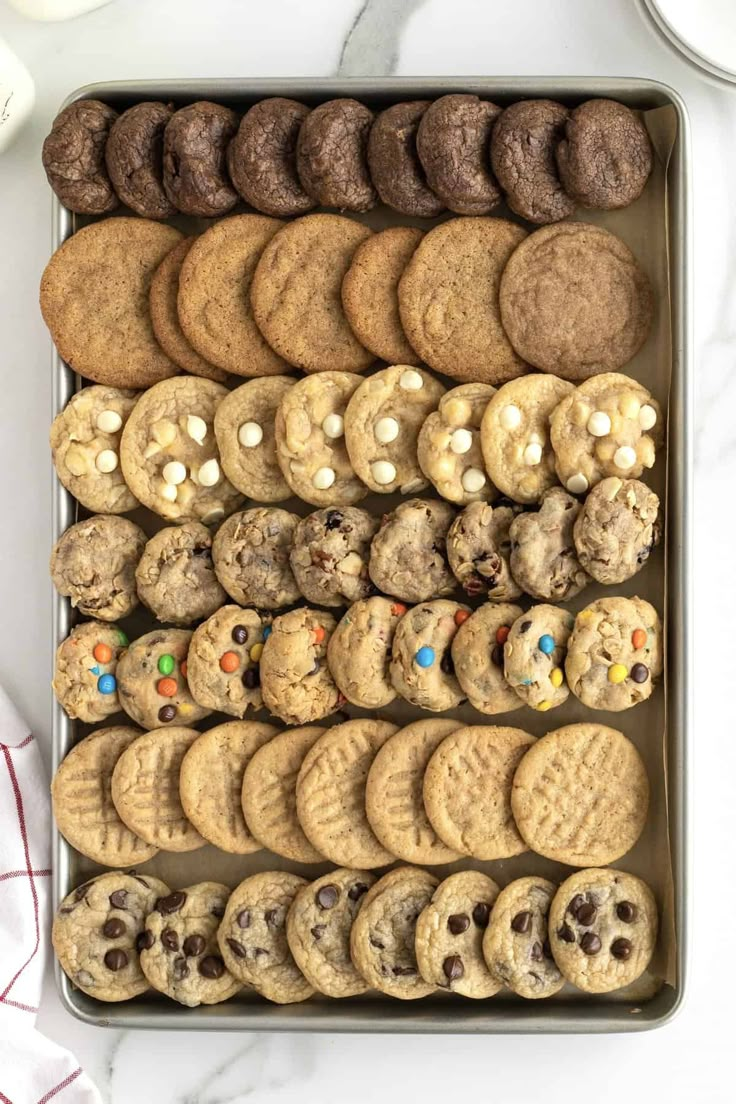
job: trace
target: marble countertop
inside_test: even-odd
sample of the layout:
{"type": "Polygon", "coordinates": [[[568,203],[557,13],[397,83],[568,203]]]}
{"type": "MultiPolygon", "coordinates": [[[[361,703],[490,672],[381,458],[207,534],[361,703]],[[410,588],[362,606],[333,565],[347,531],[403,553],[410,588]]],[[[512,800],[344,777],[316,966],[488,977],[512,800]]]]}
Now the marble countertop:
{"type": "Polygon", "coordinates": [[[39,1020],[40,1030],[74,1051],[110,1103],[221,1104],[351,1099],[353,1104],[408,1095],[429,1103],[464,1096],[552,1104],[582,1093],[600,1103],[657,1094],[671,1101],[732,1099],[726,1065],[732,1042],[730,918],[736,913],[732,842],[736,835],[736,741],[731,720],[736,592],[732,582],[734,536],[730,494],[736,479],[736,279],[736,221],[730,177],[736,175],[736,94],[710,84],[653,34],[633,0],[517,0],[511,5],[478,0],[266,0],[118,0],[77,20],[59,24],[29,23],[0,0],[0,33],[25,62],[37,83],[37,104],[31,124],[0,162],[0,240],[2,251],[0,310],[2,402],[0,441],[4,523],[0,568],[5,630],[0,637],[0,681],[15,698],[48,752],[50,725],[48,682],[51,654],[48,626],[51,476],[46,443],[51,406],[48,338],[36,307],[38,278],[50,251],[49,194],[39,163],[39,145],[61,100],[71,89],[88,82],[121,78],[363,74],[470,75],[564,74],[653,77],[674,86],[686,99],[692,122],[695,188],[696,458],[695,533],[696,573],[694,657],[697,686],[693,796],[695,832],[690,988],[685,1008],[671,1025],[654,1033],[622,1037],[460,1038],[253,1034],[103,1032],[74,1021],[59,1005],[49,973],[39,1020]]]}

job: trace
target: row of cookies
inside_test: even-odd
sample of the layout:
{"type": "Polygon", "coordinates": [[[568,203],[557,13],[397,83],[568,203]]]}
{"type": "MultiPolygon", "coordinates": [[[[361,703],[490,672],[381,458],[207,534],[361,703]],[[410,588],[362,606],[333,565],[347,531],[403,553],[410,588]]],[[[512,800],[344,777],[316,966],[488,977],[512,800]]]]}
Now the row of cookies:
{"type": "Polygon", "coordinates": [[[422,100],[397,103],[375,115],[366,105],[352,98],[331,99],[310,110],[305,104],[279,96],[254,103],[241,120],[231,108],[201,100],[175,111],[172,104],[142,101],[119,114],[100,100],[78,100],[58,114],[43,145],[42,158],[49,183],[67,208],[81,214],[106,214],[123,203],[142,216],[164,220],[177,212],[206,218],[226,214],[241,198],[258,211],[281,217],[303,214],[317,205],[361,212],[373,208],[379,199],[404,215],[435,217],[447,208],[460,214],[487,214],[506,198],[512,209],[535,223],[550,223],[571,215],[577,205],[611,210],[631,204],[643,190],[653,166],[652,145],[644,123],[625,105],[605,98],[586,101],[572,111],[552,100],[527,100],[503,109],[472,94],[450,94],[433,101],[422,100]]]}
{"type": "Polygon", "coordinates": [[[52,941],[59,961],[73,984],[97,1000],[111,1002],[132,999],[151,987],[187,1007],[223,1002],[245,987],[280,1005],[304,1001],[316,993],[335,998],[355,997],[374,989],[394,998],[412,1000],[443,991],[475,999],[488,999],[505,988],[526,999],[553,997],[567,981],[587,993],[613,992],[640,978],[652,958],[658,934],[658,911],[652,892],[641,878],[614,868],[580,870],[558,885],[538,876],[519,877],[502,889],[488,875],[471,870],[457,872],[441,881],[418,867],[401,866],[379,878],[361,869],[337,868],[311,882],[286,871],[270,871],[248,876],[233,890],[214,882],[203,882],[174,891],[150,874],[103,873],[80,886],[61,902],[53,924],[52,941]]]}

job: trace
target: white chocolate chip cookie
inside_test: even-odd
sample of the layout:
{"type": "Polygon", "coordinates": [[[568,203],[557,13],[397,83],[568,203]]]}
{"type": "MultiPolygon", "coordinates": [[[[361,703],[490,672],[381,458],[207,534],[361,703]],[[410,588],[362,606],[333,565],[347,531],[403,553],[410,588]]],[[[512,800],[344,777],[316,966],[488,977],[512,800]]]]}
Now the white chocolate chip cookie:
{"type": "Polygon", "coordinates": [[[295,382],[292,378],[284,376],[270,376],[246,382],[231,392],[219,405],[215,414],[214,429],[225,475],[235,487],[248,497],[264,503],[280,502],[290,497],[292,492],[277,462],[274,423],[279,403],[295,382]]]}
{"type": "Polygon", "coordinates": [[[474,500],[493,501],[498,493],[486,474],[482,455],[479,430],[484,413],[490,399],[496,392],[491,385],[480,383],[468,383],[452,389],[441,398],[438,409],[425,418],[418,439],[417,452],[420,468],[441,495],[450,501],[464,505],[474,500]]]}

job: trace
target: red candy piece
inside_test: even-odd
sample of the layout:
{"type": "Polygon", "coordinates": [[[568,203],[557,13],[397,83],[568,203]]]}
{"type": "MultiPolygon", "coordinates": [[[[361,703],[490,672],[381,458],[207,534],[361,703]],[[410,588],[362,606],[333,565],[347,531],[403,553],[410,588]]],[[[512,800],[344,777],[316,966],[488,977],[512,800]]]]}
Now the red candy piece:
{"type": "Polygon", "coordinates": [[[497,643],[503,645],[506,641],[508,637],[510,630],[510,626],[502,626],[497,629],[496,634],[496,639],[497,643]]]}
{"type": "Polygon", "coordinates": [[[470,612],[466,610],[459,610],[455,612],[454,618],[456,625],[460,626],[462,624],[470,617],[470,612]]]}
{"type": "Polygon", "coordinates": [[[183,678],[187,678],[187,664],[186,660],[181,662],[180,666],[180,670],[183,678]]]}
{"type": "Polygon", "coordinates": [[[407,608],[404,604],[399,602],[394,602],[391,607],[391,614],[398,617],[403,615],[407,612],[407,608]]]}

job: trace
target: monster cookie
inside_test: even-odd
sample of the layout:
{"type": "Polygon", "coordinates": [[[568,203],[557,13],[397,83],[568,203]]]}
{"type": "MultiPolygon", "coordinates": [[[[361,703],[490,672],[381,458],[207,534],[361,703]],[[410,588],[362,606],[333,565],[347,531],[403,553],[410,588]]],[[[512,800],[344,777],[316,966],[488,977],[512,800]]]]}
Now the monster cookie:
{"type": "Polygon", "coordinates": [[[325,730],[319,726],[288,729],[276,735],[256,751],[247,764],[242,784],[242,806],[248,828],[262,845],[277,854],[298,863],[316,863],[324,861],[324,857],[310,843],[298,821],[296,803],[296,787],[298,774],[305,756],[325,730]]]}
{"type": "Polygon", "coordinates": [[[255,610],[227,605],[220,608],[195,630],[190,642],[187,660],[187,681],[193,698],[204,708],[242,718],[249,709],[258,710],[262,705],[260,686],[260,659],[270,619],[255,610]]]}
{"type": "Polygon", "coordinates": [[[574,494],[582,494],[605,477],[639,478],[644,470],[654,466],[656,449],[662,444],[664,437],[663,421],[659,405],[642,385],[628,376],[617,373],[605,373],[587,380],[561,401],[550,416],[550,434],[555,456],[557,474],[565,487],[574,494]]]}
{"type": "Polygon", "coordinates": [[[186,662],[192,632],[184,629],[166,628],[150,632],[136,639],[121,658],[117,674],[120,703],[127,714],[144,728],[150,730],[175,721],[177,725],[195,723],[210,712],[194,700],[189,690],[186,678],[186,662]]]}
{"type": "Polygon", "coordinates": [[[277,733],[277,729],[268,724],[245,721],[233,721],[215,727],[202,734],[189,748],[182,760],[179,779],[180,799],[186,816],[206,840],[225,852],[244,855],[258,851],[261,846],[251,833],[244,818],[241,800],[244,772],[254,753],[277,733]]]}
{"type": "Polygon", "coordinates": [[[649,800],[649,782],[642,759],[633,744],[619,731],[595,722],[568,725],[548,733],[538,741],[519,766],[514,778],[511,802],[517,827],[531,850],[548,858],[574,866],[604,865],[619,858],[634,846],[646,823],[649,800]]]}
{"type": "Polygon", "coordinates": [[[336,710],[342,698],[327,667],[326,656],[328,643],[336,624],[335,619],[326,612],[300,607],[276,618],[266,639],[261,657],[261,678],[263,701],[267,709],[288,724],[303,725],[320,720],[336,710]]]}
{"type": "Polygon", "coordinates": [[[163,183],[167,197],[181,213],[201,217],[216,217],[226,214],[237,202],[238,196],[231,184],[226,171],[226,150],[238,127],[238,117],[235,112],[223,106],[205,101],[198,101],[175,112],[165,129],[163,153],[163,183]]]}
{"type": "Polygon", "coordinates": [[[162,528],[148,541],[138,563],[135,574],[138,596],[160,621],[180,625],[185,625],[208,617],[226,601],[226,595],[216,576],[212,556],[212,539],[210,531],[201,522],[189,522],[182,525],[162,528]]]}
{"type": "Polygon", "coordinates": [[[368,572],[368,557],[372,539],[380,523],[364,510],[357,507],[346,507],[341,509],[328,509],[317,511],[300,520],[294,532],[290,561],[298,588],[307,601],[324,606],[342,606],[368,597],[373,588],[368,572]]]}
{"type": "Polygon", "coordinates": [[[446,539],[455,514],[451,506],[441,501],[416,499],[410,499],[400,503],[392,513],[385,516],[371,546],[369,570],[372,581],[381,591],[409,602],[425,601],[452,593],[456,586],[446,560],[446,539]]]}
{"type": "Polygon", "coordinates": [[[565,671],[572,692],[588,707],[610,711],[621,711],[649,698],[663,667],[662,630],[659,617],[654,607],[641,598],[612,597],[597,600],[578,613],[568,647],[565,671]]]}
{"type": "Polygon", "coordinates": [[[573,533],[577,556],[584,569],[599,583],[608,584],[620,583],[634,576],[647,561],[653,547],[660,542],[661,531],[658,496],[641,481],[613,476],[602,480],[590,492],[576,518],[573,533]]]}
{"type": "Polygon", "coordinates": [[[500,282],[500,310],[503,327],[517,355],[538,369],[575,381],[600,373],[617,370],[631,360],[644,343],[652,326],[653,296],[649,281],[630,249],[620,238],[599,226],[578,222],[564,222],[537,230],[518,246],[507,263],[500,282]]]}
{"type": "Polygon", "coordinates": [[[288,945],[286,933],[286,917],[298,891],[307,885],[304,879],[286,871],[259,872],[243,880],[231,894],[218,932],[218,941],[225,964],[234,976],[266,998],[281,1005],[308,999],[315,992],[297,966],[288,945]]]}
{"type": "Polygon", "coordinates": [[[509,208],[529,221],[541,224],[556,222],[571,215],[576,204],[565,192],[559,178],[555,157],[555,149],[564,131],[569,112],[562,104],[549,100],[539,99],[519,101],[506,108],[494,125],[490,149],[492,169],[505,193],[509,208]]]}
{"type": "Polygon", "coordinates": [[[419,359],[405,336],[399,316],[398,299],[398,284],[405,267],[423,236],[423,231],[415,227],[395,226],[379,231],[359,245],[342,283],[342,301],[346,316],[358,340],[378,358],[390,364],[419,365],[419,359]]]}
{"type": "Polygon", "coordinates": [[[169,894],[168,886],[151,875],[131,875],[120,872],[106,872],[81,885],[62,901],[53,922],[52,943],[62,968],[74,985],[97,1000],[111,1002],[130,999],[146,991],[149,986],[140,966],[139,953],[147,941],[144,932],[145,920],[158,898],[169,894]]]}
{"type": "Polygon", "coordinates": [[[520,729],[500,726],[472,726],[457,729],[442,742],[432,756],[425,771],[423,786],[424,803],[428,818],[438,835],[447,845],[461,854],[484,860],[508,858],[523,853],[526,845],[515,824],[511,806],[512,783],[516,769],[526,752],[536,742],[534,737],[520,729]]]}
{"type": "Polygon", "coordinates": [[[112,801],[111,788],[112,772],[119,756],[142,732],[134,727],[114,726],[97,730],[73,746],[57,770],[53,780],[51,790],[54,818],[58,829],[73,848],[102,866],[133,866],[145,862],[157,853],[157,847],[149,845],[128,828],[120,818],[112,801]]]}
{"type": "Polygon", "coordinates": [[[573,527],[581,509],[579,501],[559,487],[553,487],[543,493],[538,509],[526,512],[516,517],[508,530],[512,545],[510,565],[515,582],[529,595],[543,601],[564,602],[577,595],[591,581],[577,558],[573,536],[573,527]]]}
{"type": "Polygon", "coordinates": [[[365,805],[367,817],[375,834],[388,851],[404,861],[425,865],[433,865],[452,862],[460,857],[459,853],[446,846],[439,838],[428,820],[424,805],[422,788],[425,770],[430,758],[444,738],[461,725],[452,719],[435,718],[414,722],[394,733],[378,751],[370,767],[366,784],[365,805]]]}
{"type": "Polygon", "coordinates": [[[385,721],[362,718],[338,724],[324,733],[305,756],[297,781],[297,810],[299,821],[308,839],[317,850],[335,864],[370,869],[390,864],[395,857],[382,846],[372,829],[366,815],[365,799],[367,775],[376,753],[397,730],[396,726],[385,721]]]}
{"type": "Polygon", "coordinates": [[[368,986],[352,962],[350,955],[350,933],[356,916],[370,887],[375,883],[376,878],[368,872],[351,869],[336,869],[298,890],[287,916],[286,928],[288,944],[297,965],[308,981],[318,991],[329,996],[339,998],[359,995],[367,990],[368,986]]]}
{"type": "Polygon", "coordinates": [[[120,710],[117,673],[118,662],[128,645],[128,638],[117,626],[96,621],[78,623],[57,649],[52,687],[57,699],[69,717],[88,723],[97,723],[120,710]]]}
{"type": "Polygon", "coordinates": [[[228,392],[223,386],[213,381],[190,376],[185,376],[163,382],[149,389],[139,400],[124,429],[121,445],[121,464],[126,481],[141,502],[165,519],[178,522],[199,521],[210,524],[233,512],[243,498],[223,476],[213,429],[214,411],[228,392]]]}
{"type": "Polygon", "coordinates": [[[501,987],[501,983],[492,976],[483,958],[482,943],[500,888],[491,878],[480,872],[468,870],[455,873],[442,881],[417,921],[415,947],[419,972],[426,982],[437,988],[447,989],[466,997],[480,999],[493,996],[501,987]]]}
{"type": "Polygon", "coordinates": [[[439,712],[456,707],[464,700],[462,690],[455,676],[450,647],[458,628],[470,615],[470,609],[454,602],[440,599],[417,606],[404,615],[398,624],[394,638],[390,668],[391,681],[398,694],[415,706],[435,712],[439,712]]]}
{"type": "Polygon", "coordinates": [[[140,955],[141,968],[152,987],[188,1007],[216,1004],[234,995],[243,986],[226,968],[219,950],[217,934],[230,892],[227,886],[208,880],[160,897],[147,917],[140,955]]]}
{"type": "Polygon", "coordinates": [[[359,101],[349,98],[328,100],[315,108],[303,119],[297,138],[297,169],[301,185],[314,201],[322,206],[360,212],[369,210],[376,204],[376,193],[371,180],[366,159],[368,136],[373,120],[373,112],[359,101]]]}
{"type": "Polygon", "coordinates": [[[275,235],[263,251],[254,276],[251,291],[251,303],[257,325],[272,348],[289,363],[307,372],[328,371],[361,372],[371,364],[374,356],[359,343],[345,317],[341,300],[341,286],[356,249],[372,232],[368,227],[342,216],[327,214],[315,214],[306,216],[286,226],[275,235]]]}
{"type": "Polygon", "coordinates": [[[299,599],[300,593],[289,562],[290,552],[298,520],[297,516],[277,507],[258,507],[232,515],[221,525],[214,539],[212,554],[218,579],[229,595],[242,605],[255,605],[267,609],[275,609],[292,604],[299,599]]]}
{"type": "Polygon", "coordinates": [[[486,596],[489,601],[508,601],[519,597],[522,591],[513,578],[510,568],[511,541],[509,533],[511,524],[522,508],[509,504],[492,506],[482,501],[471,502],[455,519],[447,533],[447,556],[453,574],[469,596],[486,596]]]}
{"type": "Polygon", "coordinates": [[[292,492],[282,473],[277,460],[274,424],[278,405],[295,382],[287,376],[270,376],[245,383],[230,393],[218,406],[215,414],[214,429],[223,470],[228,480],[247,497],[266,503],[280,502],[289,497],[292,492]]]}
{"type": "Polygon", "coordinates": [[[345,416],[345,432],[347,448],[355,473],[374,492],[410,494],[425,488],[427,484],[417,461],[417,441],[421,426],[427,416],[436,409],[445,391],[443,386],[426,371],[402,365],[394,365],[375,373],[362,382],[350,399],[345,416]]]}
{"type": "Polygon", "coordinates": [[[83,214],[104,214],[118,207],[118,201],[105,165],[105,149],[112,126],[119,117],[109,105],[93,99],[84,99],[71,103],[57,115],[42,146],[42,162],[49,184],[67,210],[83,214]]]}
{"type": "Polygon", "coordinates": [[[649,965],[657,941],[658,913],[653,894],[644,881],[628,873],[613,869],[590,869],[575,872],[561,884],[552,902],[549,918],[550,942],[557,965],[567,979],[583,991],[591,993],[609,992],[623,987],[636,980],[649,965]]]}
{"type": "Polygon", "coordinates": [[[135,104],[114,120],[104,149],[106,167],[118,198],[128,207],[142,217],[154,219],[167,219],[177,212],[163,189],[163,136],[165,128],[173,113],[173,105],[150,101],[135,104]]]}
{"type": "Polygon", "coordinates": [[[498,496],[496,490],[488,479],[484,469],[478,430],[486,407],[495,389],[486,383],[463,384],[449,391],[441,398],[438,409],[426,418],[420,430],[417,445],[417,457],[421,470],[442,496],[452,502],[464,505],[475,500],[489,501],[498,496]]]}
{"type": "Polygon", "coordinates": [[[356,474],[347,449],[345,416],[349,401],[361,382],[360,377],[348,372],[331,371],[298,380],[284,395],[277,409],[275,425],[276,457],[284,477],[295,495],[316,506],[346,506],[354,504],[366,496],[367,490],[356,474]]]}
{"type": "Polygon", "coordinates": [[[394,635],[399,618],[406,612],[406,607],[401,603],[383,597],[375,596],[354,603],[341,619],[329,641],[327,655],[329,668],[339,690],[349,702],[367,709],[376,709],[391,703],[397,695],[390,681],[389,666],[394,635]]]}
{"type": "Polygon", "coordinates": [[[180,800],[179,779],[181,764],[185,754],[200,734],[194,729],[173,726],[145,733],[134,740],[119,757],[113,771],[111,787],[113,802],[122,821],[148,844],[169,852],[188,852],[202,847],[206,842],[186,817],[180,800]]]}
{"type": "Polygon", "coordinates": [[[504,674],[508,684],[524,703],[539,711],[546,711],[564,703],[569,695],[564,666],[568,642],[574,621],[573,615],[565,610],[548,604],[540,604],[521,614],[512,625],[503,646],[504,674]]]}
{"type": "Polygon", "coordinates": [[[162,260],[183,237],[174,227],[143,219],[115,217],[92,223],[78,230],[54,253],[42,276],[40,295],[41,310],[59,354],[72,370],[88,380],[115,387],[145,387],[176,374],[178,367],[158,345],[152,328],[149,306],[149,290],[152,277],[162,260]]]}
{"type": "Polygon", "coordinates": [[[310,109],[300,102],[282,97],[269,97],[254,104],[242,118],[238,131],[231,141],[227,153],[228,170],[232,182],[246,203],[264,214],[282,218],[305,214],[315,206],[315,202],[303,189],[298,177],[296,165],[296,150],[299,131],[310,109]]]}
{"type": "Polygon", "coordinates": [[[444,204],[428,187],[425,174],[416,149],[416,136],[419,124],[431,101],[419,100],[393,104],[377,115],[369,134],[367,155],[370,172],[374,185],[382,202],[402,214],[409,216],[431,218],[443,213],[444,204]]]}
{"type": "Polygon", "coordinates": [[[461,381],[497,384],[523,374],[528,368],[511,346],[502,326],[499,305],[499,283],[507,261],[526,234],[522,228],[502,218],[464,218],[450,220],[429,231],[416,249],[399,283],[399,304],[402,327],[418,356],[434,370],[461,381]]]}
{"type": "Polygon", "coordinates": [[[490,715],[509,712],[520,707],[521,702],[504,677],[504,644],[514,621],[522,614],[521,608],[512,604],[486,602],[473,612],[460,626],[452,642],[451,653],[457,680],[471,705],[480,712],[490,715]]]}
{"type": "Polygon", "coordinates": [[[556,884],[537,876],[518,878],[505,887],[496,899],[488,926],[483,938],[483,954],[491,975],[518,995],[528,999],[537,999],[552,996],[562,988],[564,980],[554,961],[550,947],[548,920],[551,901],[557,889],[556,884]]]}
{"type": "Polygon", "coordinates": [[[502,195],[491,169],[488,152],[494,122],[501,113],[501,109],[494,104],[472,95],[453,94],[441,97],[433,102],[423,114],[418,128],[416,142],[418,154],[426,174],[429,187],[454,213],[465,215],[485,215],[501,203],[502,195]]]}
{"type": "Polygon", "coordinates": [[[552,412],[565,396],[574,391],[573,385],[552,375],[531,374],[507,383],[492,397],[486,408],[480,431],[483,459],[491,479],[501,492],[515,501],[526,504],[538,501],[544,491],[556,483],[555,459],[550,442],[549,419],[552,412]]]}
{"type": "Polygon", "coordinates": [[[555,150],[558,169],[566,193],[576,202],[587,208],[613,209],[627,206],[640,196],[652,170],[653,160],[652,144],[645,125],[636,114],[623,104],[608,99],[593,99],[585,102],[573,110],[566,120],[565,133],[555,150]]]}
{"type": "Polygon", "coordinates": [[[281,221],[254,214],[232,216],[215,223],[194,241],[183,262],[180,274],[177,307],[181,327],[188,341],[201,356],[224,371],[241,376],[263,376],[282,373],[286,364],[267,344],[256,325],[250,303],[250,289],[254,271],[264,248],[283,225],[281,221]]]}
{"type": "Polygon", "coordinates": [[[389,872],[377,881],[363,898],[363,902],[351,929],[350,946],[352,961],[369,986],[393,997],[408,1000],[429,996],[435,987],[423,979],[418,970],[415,946],[415,934],[418,917],[430,901],[439,882],[432,874],[415,867],[403,866],[389,872]]]}
{"type": "Polygon", "coordinates": [[[128,616],[138,604],[135,573],[146,542],[145,534],[137,525],[125,518],[108,515],[97,515],[69,527],[53,547],[50,563],[51,578],[58,593],[70,599],[72,607],[78,609],[81,614],[105,621],[113,621],[128,616]]]}
{"type": "Polygon", "coordinates": [[[73,395],[66,406],[55,418],[50,431],[50,442],[55,471],[62,484],[88,511],[109,514],[127,513],[139,505],[124,481],[120,465],[120,446],[121,432],[139,397],[139,392],[101,386],[85,387],[73,395]]]}

